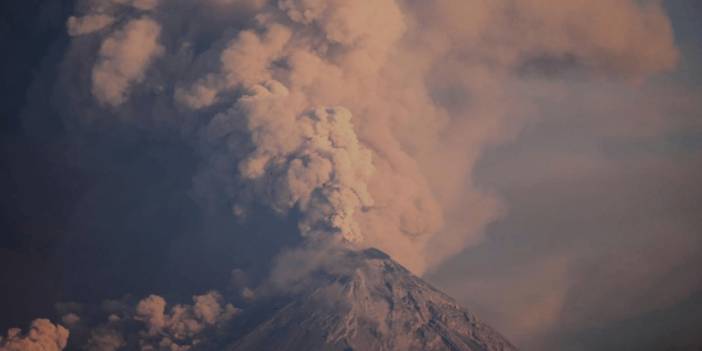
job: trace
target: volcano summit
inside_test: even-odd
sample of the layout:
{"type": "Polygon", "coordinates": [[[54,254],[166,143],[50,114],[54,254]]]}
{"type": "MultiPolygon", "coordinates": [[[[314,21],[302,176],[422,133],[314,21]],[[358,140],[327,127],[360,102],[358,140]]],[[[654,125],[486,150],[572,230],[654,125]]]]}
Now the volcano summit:
{"type": "Polygon", "coordinates": [[[368,249],[363,251],[344,251],[333,258],[331,263],[323,265],[306,276],[290,296],[260,301],[237,319],[239,333],[226,349],[231,351],[258,350],[440,350],[500,351],[517,350],[506,339],[451,298],[414,275],[381,251],[374,249],[368,249]]]}

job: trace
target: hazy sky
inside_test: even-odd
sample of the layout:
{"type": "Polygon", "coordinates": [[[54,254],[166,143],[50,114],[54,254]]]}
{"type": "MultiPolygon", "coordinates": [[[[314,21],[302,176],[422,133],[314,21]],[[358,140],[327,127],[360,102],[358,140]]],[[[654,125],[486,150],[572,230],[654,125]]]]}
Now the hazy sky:
{"type": "Polygon", "coordinates": [[[618,350],[638,345],[635,349],[690,349],[701,342],[695,327],[702,319],[702,177],[702,63],[700,54],[702,49],[701,3],[693,1],[665,1],[675,31],[677,45],[681,50],[681,63],[676,71],[634,87],[619,84],[583,82],[576,76],[564,87],[555,82],[553,88],[559,90],[557,99],[544,100],[536,113],[541,117],[523,129],[515,140],[488,150],[476,167],[478,183],[501,194],[508,209],[504,216],[489,226],[485,242],[461,253],[429,275],[429,279],[463,302],[480,310],[482,315],[529,349],[618,350]]]}
{"type": "Polygon", "coordinates": [[[634,1],[438,1],[319,2],[283,1],[277,6],[265,6],[265,1],[206,0],[197,9],[188,1],[121,0],[64,2],[35,0],[0,4],[0,40],[6,49],[1,58],[0,185],[0,329],[25,325],[38,316],[60,321],[57,302],[78,302],[89,305],[128,294],[141,298],[155,292],[175,302],[190,301],[192,295],[218,288],[229,299],[233,269],[252,287],[266,278],[274,258],[283,249],[332,236],[379,247],[471,309],[525,350],[691,350],[702,345],[698,329],[702,319],[702,74],[702,2],[690,0],[634,1]]]}

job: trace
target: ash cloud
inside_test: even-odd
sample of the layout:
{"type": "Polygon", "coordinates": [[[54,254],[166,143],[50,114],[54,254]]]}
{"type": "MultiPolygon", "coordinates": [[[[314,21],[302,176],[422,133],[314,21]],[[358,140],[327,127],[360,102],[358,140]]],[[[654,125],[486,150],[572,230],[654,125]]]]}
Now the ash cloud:
{"type": "Polygon", "coordinates": [[[114,23],[114,18],[108,15],[100,14],[95,14],[91,15],[87,15],[82,17],[70,17],[67,22],[67,27],[69,35],[73,36],[89,34],[100,30],[114,23]]]}
{"type": "Polygon", "coordinates": [[[37,319],[32,322],[28,331],[24,335],[19,328],[13,328],[8,331],[5,337],[0,337],[0,350],[5,351],[37,351],[41,350],[48,351],[58,351],[62,350],[66,347],[69,334],[67,329],[60,325],[56,325],[45,319],[37,319]]]}
{"type": "MultiPolygon", "coordinates": [[[[233,25],[221,23],[222,34],[202,42],[201,23],[207,15],[184,17],[189,1],[147,4],[139,2],[84,3],[78,16],[120,15],[119,25],[93,34],[95,38],[74,37],[63,64],[74,68],[66,76],[83,75],[90,66],[91,90],[96,106],[89,106],[78,118],[99,119],[122,117],[138,128],[174,129],[198,137],[193,142],[208,160],[194,180],[194,194],[204,203],[230,203],[234,214],[244,215],[252,203],[265,204],[285,216],[292,210],[301,212],[300,231],[305,238],[325,236],[321,232],[361,246],[378,246],[419,274],[481,239],[485,225],[503,213],[496,196],[474,185],[471,172],[484,147],[511,138],[523,122],[512,116],[530,105],[529,100],[505,93],[520,77],[522,67],[550,61],[549,57],[565,57],[591,75],[613,75],[636,81],[673,68],[678,57],[668,20],[659,2],[583,3],[571,0],[555,7],[539,1],[518,2],[471,2],[443,1],[430,5],[419,2],[385,0],[376,2],[310,1],[251,2],[244,11],[250,11],[251,20],[233,25]],[[84,49],[85,40],[99,41],[99,51],[84,49]],[[122,10],[124,6],[133,6],[137,11],[122,10]],[[471,14],[467,20],[455,14],[471,14]],[[595,26],[587,18],[598,18],[595,26]]],[[[235,3],[206,1],[198,7],[221,10],[235,3]]],[[[80,90],[75,100],[86,101],[80,90]]]]}
{"type": "MultiPolygon", "coordinates": [[[[96,351],[125,350],[158,350],[181,351],[192,349],[210,349],[218,331],[226,326],[239,314],[240,310],[224,300],[223,295],[215,291],[211,291],[204,294],[192,296],[192,304],[170,304],[160,295],[151,295],[134,302],[129,296],[119,300],[105,300],[99,308],[78,304],[60,304],[58,311],[64,313],[63,319],[70,331],[72,336],[68,343],[63,339],[62,349],[68,345],[69,349],[96,351]]],[[[64,333],[69,333],[66,329],[59,326],[64,333]]]]}
{"type": "Polygon", "coordinates": [[[104,40],[101,45],[98,59],[92,71],[92,93],[100,103],[116,106],[124,102],[130,85],[138,83],[144,78],[144,73],[152,61],[161,54],[163,49],[157,42],[161,26],[147,17],[129,21],[123,28],[104,40]]]}
{"type": "Polygon", "coordinates": [[[698,234],[701,223],[696,213],[701,210],[697,200],[702,194],[698,180],[702,170],[699,145],[684,142],[681,134],[701,135],[699,89],[666,84],[644,85],[633,88],[618,82],[568,82],[540,88],[551,94],[536,112],[542,118],[514,143],[489,150],[478,168],[478,178],[501,189],[510,212],[491,226],[492,237],[452,259],[427,277],[466,304],[475,306],[483,318],[490,320],[525,348],[542,349],[615,350],[634,346],[644,350],[673,349],[694,349],[702,340],[688,328],[696,324],[702,280],[698,267],[702,256],[702,243],[698,234]]]}
{"type": "MultiPolygon", "coordinates": [[[[187,190],[203,211],[215,213],[202,228],[190,229],[203,237],[166,237],[181,230],[167,225],[168,233],[154,235],[155,228],[121,227],[109,232],[113,246],[123,245],[119,229],[157,238],[139,242],[153,250],[161,242],[169,243],[170,262],[175,268],[148,261],[150,278],[182,266],[194,273],[209,249],[232,257],[249,250],[253,239],[271,247],[266,259],[276,255],[280,247],[300,245],[298,234],[314,249],[332,242],[380,248],[419,275],[432,270],[466,248],[482,242],[486,226],[509,213],[496,192],[479,184],[473,173],[486,148],[517,138],[523,127],[541,119],[537,112],[545,94],[557,101],[560,91],[543,86],[577,77],[594,85],[613,81],[627,89],[646,82],[648,78],[675,69],[679,54],[668,18],[660,1],[561,1],[557,6],[547,1],[407,1],[207,0],[203,1],[95,0],[78,2],[64,29],[70,34],[65,49],[55,56],[58,73],[42,78],[55,84],[47,99],[70,135],[69,148],[78,149],[91,173],[103,166],[100,152],[91,153],[91,133],[120,135],[116,141],[139,139],[176,140],[191,150],[183,162],[193,169],[166,168],[164,173],[181,171],[188,180],[187,190]],[[232,228],[232,253],[220,247],[224,237],[211,234],[232,228]],[[280,227],[260,225],[270,212],[278,213],[280,227]],[[224,212],[242,221],[238,227],[218,215],[224,212]],[[295,221],[298,233],[281,227],[295,221]],[[263,231],[280,231],[275,238],[263,231]],[[187,250],[195,242],[196,254],[187,250]]],[[[171,343],[207,323],[190,307],[168,313],[156,297],[143,305],[145,314],[130,317],[132,322],[168,335],[171,343]],[[190,321],[169,327],[176,314],[190,321]]],[[[116,330],[114,320],[88,333],[94,349],[116,347],[133,341],[116,330]]],[[[158,198],[171,188],[150,191],[158,181],[122,187],[151,197],[138,209],[148,213],[177,200],[158,198]]],[[[285,283],[300,273],[284,270],[286,258],[318,265],[317,255],[305,250],[281,256],[272,273],[277,283],[285,283]]],[[[539,328],[557,319],[560,300],[567,294],[565,287],[544,300],[544,322],[525,320],[539,328]]],[[[78,209],[89,215],[101,197],[118,195],[109,182],[85,196],[78,209]]],[[[148,164],[165,152],[133,142],[133,148],[113,154],[145,153],[134,158],[148,164]]],[[[196,210],[187,207],[164,221],[195,214],[196,210]]],[[[77,325],[86,318],[77,312],[62,322],[77,325]]],[[[149,221],[144,217],[131,215],[118,222],[149,221]]],[[[562,278],[564,271],[554,268],[549,274],[562,278]]],[[[76,218],[77,227],[95,228],[76,218]]],[[[506,170],[517,177],[524,168],[506,170]]],[[[149,345],[170,342],[150,338],[149,345]]],[[[115,169],[130,164],[114,162],[115,169]]]]}

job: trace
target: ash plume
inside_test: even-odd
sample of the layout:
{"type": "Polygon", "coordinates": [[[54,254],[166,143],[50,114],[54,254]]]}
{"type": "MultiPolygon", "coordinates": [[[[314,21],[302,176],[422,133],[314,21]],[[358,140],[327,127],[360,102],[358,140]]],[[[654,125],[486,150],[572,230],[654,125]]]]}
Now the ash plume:
{"type": "MultiPolygon", "coordinates": [[[[83,0],[65,24],[70,41],[61,61],[53,99],[66,123],[79,131],[115,127],[153,131],[185,139],[202,159],[192,183],[192,195],[205,208],[226,207],[245,222],[254,207],[264,205],[280,215],[296,217],[300,235],[315,249],[330,246],[378,247],[419,276],[481,239],[486,226],[506,211],[496,194],[475,184],[472,171],[484,148],[513,138],[525,123],[524,111],[533,111],[540,92],[525,95],[531,75],[567,74],[635,83],[675,67],[678,57],[669,21],[659,1],[562,1],[556,6],[544,0],[513,1],[319,0],[83,0]]],[[[65,314],[63,323],[73,325],[91,350],[112,350],[127,345],[176,350],[195,343],[237,313],[216,294],[197,297],[192,306],[177,305],[168,312],[164,298],[152,296],[89,327],[81,313],[65,314]]],[[[66,346],[66,330],[39,319],[25,337],[14,329],[0,344],[8,350],[15,345],[48,342],[58,350],[66,346]]],[[[287,256],[311,266],[323,260],[303,249],[287,256]]],[[[285,261],[273,270],[283,282],[302,273],[285,270],[285,261]]]]}
{"type": "Polygon", "coordinates": [[[31,324],[29,329],[24,335],[19,328],[13,328],[8,331],[5,337],[0,337],[0,350],[5,351],[58,351],[62,350],[66,347],[69,334],[68,330],[60,325],[56,325],[45,319],[36,319],[31,324]]]}
{"type": "Polygon", "coordinates": [[[66,336],[60,340],[62,347],[55,350],[60,350],[68,345],[69,349],[76,349],[92,351],[136,350],[158,350],[183,351],[196,347],[209,347],[209,343],[218,330],[227,326],[242,311],[226,301],[221,293],[213,291],[192,297],[192,304],[170,304],[162,296],[152,294],[136,302],[128,296],[120,300],[106,300],[98,307],[72,303],[59,306],[58,311],[64,314],[62,319],[71,332],[71,340],[66,341],[68,330],[60,326],[56,327],[66,336]]]}
{"type": "Polygon", "coordinates": [[[520,127],[519,111],[531,108],[529,100],[509,92],[527,73],[539,69],[544,62],[562,62],[562,68],[583,71],[592,76],[607,75],[636,80],[674,67],[677,57],[669,24],[659,2],[624,1],[613,4],[568,1],[553,7],[540,1],[514,2],[467,2],[444,0],[431,5],[413,1],[252,1],[91,1],[82,2],[66,25],[73,38],[64,60],[63,82],[79,83],[66,104],[74,109],[82,102],[76,124],[93,124],[108,118],[136,128],[171,130],[190,139],[205,160],[193,182],[193,194],[205,206],[230,206],[233,213],[244,218],[252,204],[265,205],[284,216],[297,211],[301,235],[312,240],[329,238],[363,247],[379,247],[419,274],[481,239],[484,226],[502,214],[502,206],[494,195],[472,184],[471,170],[484,147],[510,138],[520,127]],[[581,16],[568,16],[582,11],[602,19],[595,27],[581,16]],[[233,14],[234,22],[213,13],[233,14]],[[468,19],[454,17],[456,13],[470,14],[468,19]]]}

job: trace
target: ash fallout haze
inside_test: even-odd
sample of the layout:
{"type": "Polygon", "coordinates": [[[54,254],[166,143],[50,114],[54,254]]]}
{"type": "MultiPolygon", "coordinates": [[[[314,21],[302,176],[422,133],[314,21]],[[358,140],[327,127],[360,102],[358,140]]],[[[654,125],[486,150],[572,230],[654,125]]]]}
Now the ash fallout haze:
{"type": "Polygon", "coordinates": [[[697,0],[74,0],[4,1],[0,7],[1,79],[0,114],[0,351],[51,350],[696,350],[702,349],[702,72],[702,4],[697,0]]]}

